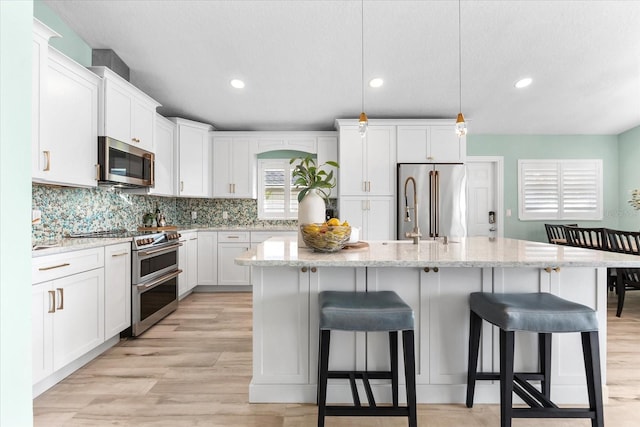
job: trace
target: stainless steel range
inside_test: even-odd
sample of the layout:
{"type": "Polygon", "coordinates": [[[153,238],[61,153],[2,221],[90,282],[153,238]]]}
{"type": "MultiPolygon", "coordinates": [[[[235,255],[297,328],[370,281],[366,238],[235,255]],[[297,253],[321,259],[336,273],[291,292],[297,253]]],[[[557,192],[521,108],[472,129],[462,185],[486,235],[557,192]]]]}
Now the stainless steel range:
{"type": "Polygon", "coordinates": [[[132,241],[132,336],[138,336],[165,316],[177,309],[178,305],[178,275],[182,272],[178,267],[178,249],[181,245],[178,241],[180,234],[176,232],[161,232],[134,237],[132,241]]]}
{"type": "Polygon", "coordinates": [[[178,249],[181,245],[179,242],[180,234],[174,231],[152,233],[130,232],[126,230],[106,230],[102,231],[70,234],[69,237],[79,238],[84,237],[132,237],[132,318],[131,335],[136,336],[141,334],[158,321],[178,308],[178,275],[183,271],[178,268],[178,249]]]}

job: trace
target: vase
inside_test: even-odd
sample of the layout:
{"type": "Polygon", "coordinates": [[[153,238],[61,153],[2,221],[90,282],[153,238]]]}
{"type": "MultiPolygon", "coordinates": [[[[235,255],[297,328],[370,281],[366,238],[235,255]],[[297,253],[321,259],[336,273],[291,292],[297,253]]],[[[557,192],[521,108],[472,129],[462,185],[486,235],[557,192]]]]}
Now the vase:
{"type": "MultiPolygon", "coordinates": [[[[324,198],[318,193],[316,189],[311,189],[299,203],[298,206],[298,225],[313,223],[321,223],[325,222],[325,211],[326,207],[324,198]]],[[[298,247],[306,247],[299,228],[298,233],[298,247]]]]}

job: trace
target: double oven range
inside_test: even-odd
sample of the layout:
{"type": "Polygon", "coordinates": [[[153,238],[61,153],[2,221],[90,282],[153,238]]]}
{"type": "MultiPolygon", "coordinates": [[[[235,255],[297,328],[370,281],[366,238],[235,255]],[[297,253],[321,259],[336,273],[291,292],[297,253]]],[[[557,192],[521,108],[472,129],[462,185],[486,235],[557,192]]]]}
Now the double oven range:
{"type": "Polygon", "coordinates": [[[178,251],[180,234],[174,231],[142,234],[123,230],[111,230],[103,232],[73,234],[68,237],[132,237],[132,315],[131,330],[124,333],[127,335],[138,336],[178,307],[178,276],[183,271],[178,268],[178,251]]]}

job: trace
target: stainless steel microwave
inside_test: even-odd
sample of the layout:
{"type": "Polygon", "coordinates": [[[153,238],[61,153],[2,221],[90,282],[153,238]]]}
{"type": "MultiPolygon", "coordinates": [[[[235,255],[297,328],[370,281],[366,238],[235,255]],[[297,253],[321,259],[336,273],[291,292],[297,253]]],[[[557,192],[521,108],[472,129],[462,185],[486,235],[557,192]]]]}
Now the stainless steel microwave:
{"type": "Polygon", "coordinates": [[[109,137],[101,136],[98,139],[98,185],[113,185],[119,187],[154,187],[154,165],[155,157],[153,153],[109,137]]]}

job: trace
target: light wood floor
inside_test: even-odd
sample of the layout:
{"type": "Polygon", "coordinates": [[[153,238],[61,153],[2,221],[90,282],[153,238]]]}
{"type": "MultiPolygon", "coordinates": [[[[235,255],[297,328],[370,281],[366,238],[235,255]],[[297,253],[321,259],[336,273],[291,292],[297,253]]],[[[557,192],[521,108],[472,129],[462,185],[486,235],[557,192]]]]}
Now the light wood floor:
{"type": "MultiPolygon", "coordinates": [[[[245,426],[276,427],[311,426],[316,425],[316,406],[291,404],[248,404],[248,387],[251,377],[251,296],[248,292],[222,294],[195,294],[186,298],[178,310],[137,339],[125,340],[34,400],[34,425],[43,427],[68,426],[245,426]]],[[[615,297],[610,296],[609,310],[608,367],[609,399],[606,405],[606,425],[612,427],[639,426],[640,419],[640,292],[628,294],[622,319],[615,318],[615,297]]],[[[498,405],[477,405],[472,409],[458,405],[419,405],[419,423],[420,427],[453,426],[499,426],[498,405]]],[[[406,419],[338,418],[327,418],[326,426],[406,426],[406,419]]],[[[516,419],[513,426],[590,426],[588,420],[534,420],[516,419]]]]}

